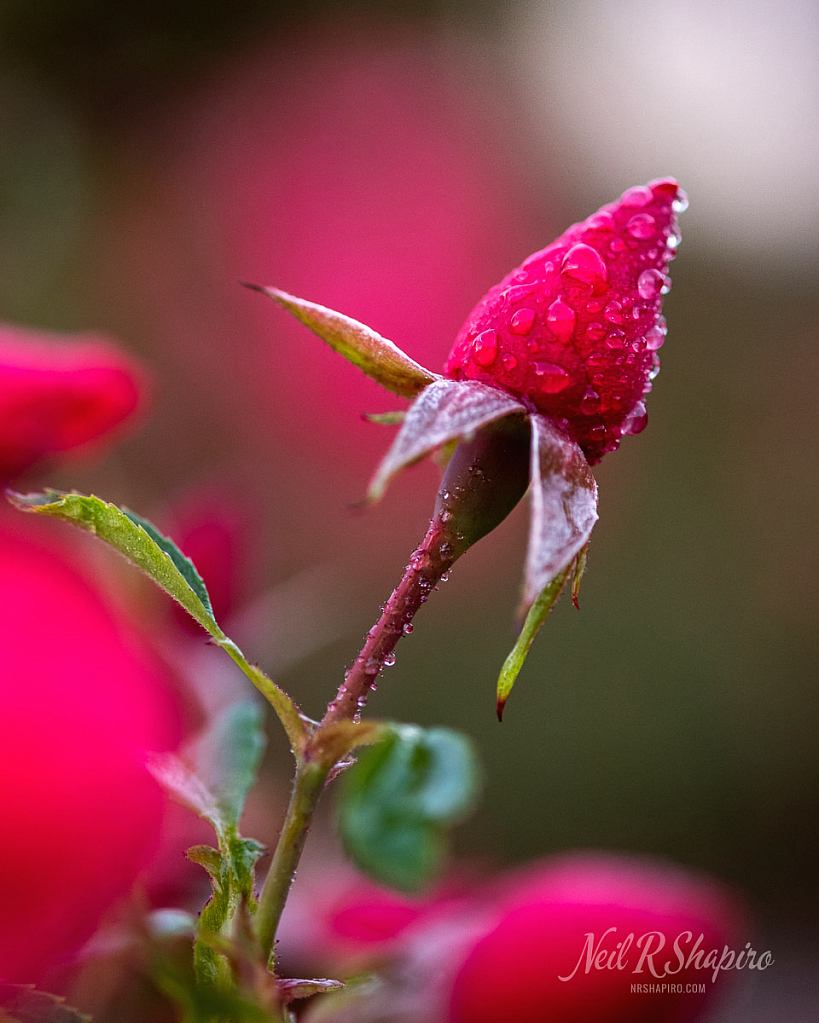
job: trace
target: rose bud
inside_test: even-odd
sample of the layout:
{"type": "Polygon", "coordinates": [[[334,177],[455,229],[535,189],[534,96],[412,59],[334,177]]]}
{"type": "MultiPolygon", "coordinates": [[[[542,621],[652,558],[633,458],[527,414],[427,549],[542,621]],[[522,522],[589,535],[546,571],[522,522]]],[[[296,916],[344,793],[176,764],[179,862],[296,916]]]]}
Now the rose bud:
{"type": "Polygon", "coordinates": [[[641,432],[646,423],[644,399],[660,364],[656,353],[666,336],[660,301],[670,286],[665,272],[679,242],[676,214],[688,204],[684,193],[670,177],[633,188],[521,264],[480,300],[457,336],[442,377],[424,368],[374,330],[340,313],[272,288],[259,288],[298,318],[338,352],[393,393],[414,399],[406,413],[376,417],[384,422],[401,422],[401,430],[372,480],[369,497],[378,500],[395,473],[439,449],[450,458],[428,533],[416,551],[333,706],[331,716],[342,713],[354,698],[360,706],[402,633],[439,578],[470,545],[491,531],[515,505],[527,487],[525,449],[529,447],[528,483],[531,495],[531,522],[520,613],[525,620],[517,643],[503,666],[496,686],[499,718],[534,637],[571,575],[575,604],[589,539],[597,516],[597,488],[589,466],[619,445],[622,435],[641,432]]]}
{"type": "Polygon", "coordinates": [[[451,379],[480,380],[530,400],[537,410],[553,419],[576,439],[591,464],[618,447],[622,434],[639,433],[647,424],[643,399],[659,364],[656,352],[664,342],[665,324],[660,315],[662,296],[670,289],[666,270],[680,240],[675,213],[684,207],[686,199],[673,179],[663,179],[626,191],[620,199],[570,228],[550,245],[528,258],[481,299],[459,332],[444,371],[451,379]]]}

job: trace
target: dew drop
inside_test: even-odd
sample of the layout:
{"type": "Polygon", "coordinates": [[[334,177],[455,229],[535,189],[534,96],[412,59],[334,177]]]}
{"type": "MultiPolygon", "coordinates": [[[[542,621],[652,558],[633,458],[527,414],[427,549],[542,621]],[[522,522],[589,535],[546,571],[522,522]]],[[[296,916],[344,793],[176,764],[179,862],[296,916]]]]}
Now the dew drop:
{"type": "Polygon", "coordinates": [[[638,292],[642,298],[648,300],[654,298],[660,294],[664,280],[664,276],[659,270],[653,269],[647,269],[640,274],[637,281],[637,288],[638,292]]]}
{"type": "Polygon", "coordinates": [[[414,628],[411,623],[406,623],[403,627],[403,634],[407,635],[412,633],[414,628]]]}
{"type": "Polygon", "coordinates": [[[537,289],[533,283],[529,285],[523,285],[511,286],[503,292],[501,297],[511,304],[516,303],[530,296],[537,289]]]}
{"type": "Polygon", "coordinates": [[[572,334],[575,324],[576,315],[573,309],[561,299],[557,297],[550,306],[547,315],[547,322],[552,333],[560,340],[565,342],[572,334]]]}
{"type": "Polygon", "coordinates": [[[516,368],[518,364],[518,360],[514,355],[510,354],[506,354],[503,358],[503,365],[506,370],[510,371],[516,368]]]}
{"type": "Polygon", "coordinates": [[[600,397],[598,392],[589,386],[585,391],[581,399],[581,409],[583,412],[590,413],[596,411],[598,407],[600,397]]]}
{"type": "Polygon", "coordinates": [[[396,662],[396,657],[395,653],[391,652],[384,657],[384,662],[383,662],[386,667],[392,667],[396,662]]]}
{"type": "Polygon", "coordinates": [[[447,573],[443,573],[440,577],[440,581],[443,582],[447,582],[449,578],[449,574],[447,573]]]}
{"type": "Polygon", "coordinates": [[[561,269],[563,275],[597,287],[607,281],[607,270],[606,265],[599,253],[590,246],[583,243],[578,243],[570,248],[564,257],[561,269]]]}
{"type": "Polygon", "coordinates": [[[494,329],[484,330],[475,340],[474,345],[474,360],[480,365],[486,367],[492,365],[496,358],[498,350],[497,339],[497,334],[494,329]]]}
{"type": "Polygon", "coordinates": [[[604,310],[604,316],[609,322],[616,323],[622,323],[622,304],[615,299],[607,304],[604,310]]]}
{"type": "Polygon", "coordinates": [[[612,214],[604,209],[590,216],[587,221],[588,227],[600,231],[612,232],[616,230],[616,222],[612,214]]]}
{"type": "Polygon", "coordinates": [[[683,212],[688,208],[689,202],[688,196],[684,190],[682,188],[678,189],[676,198],[672,202],[672,209],[677,213],[683,212]]]}
{"type": "Polygon", "coordinates": [[[610,331],[606,337],[605,342],[608,347],[613,349],[622,347],[625,337],[623,330],[615,329],[610,331]]]}
{"type": "Polygon", "coordinates": [[[623,252],[626,248],[626,243],[621,237],[616,237],[609,243],[609,247],[612,252],[618,254],[623,252]]]}
{"type": "Polygon", "coordinates": [[[570,377],[567,371],[554,363],[542,362],[535,362],[533,366],[534,372],[538,378],[538,390],[544,393],[556,393],[564,389],[570,382],[570,377]]]}
{"type": "Polygon", "coordinates": [[[655,234],[656,228],[656,223],[654,217],[646,213],[640,213],[634,215],[628,222],[626,226],[627,231],[634,239],[644,240],[650,238],[655,234]]]}
{"type": "Polygon", "coordinates": [[[638,401],[624,419],[621,429],[623,434],[628,434],[633,435],[638,434],[644,430],[647,424],[648,417],[645,405],[642,401],[638,401]]]}
{"type": "Polygon", "coordinates": [[[629,206],[635,206],[642,207],[652,202],[654,198],[652,191],[646,186],[636,186],[625,191],[621,197],[621,204],[629,206]]]}
{"type": "Polygon", "coordinates": [[[676,250],[681,242],[681,235],[677,232],[672,230],[667,237],[666,244],[667,248],[671,250],[676,250]]]}
{"type": "Polygon", "coordinates": [[[595,341],[601,340],[606,335],[606,327],[602,324],[598,322],[590,322],[585,329],[584,336],[590,340],[595,341]]]}
{"type": "Polygon", "coordinates": [[[586,306],[586,311],[591,314],[595,314],[599,312],[602,306],[600,302],[592,300],[588,302],[586,306]]]}
{"type": "Polygon", "coordinates": [[[510,329],[512,333],[523,335],[528,334],[531,329],[535,319],[535,311],[529,308],[519,308],[513,315],[510,322],[510,329]]]}
{"type": "Polygon", "coordinates": [[[658,374],[660,370],[660,361],[655,351],[652,355],[652,368],[649,374],[649,380],[651,381],[655,379],[658,374]]]}
{"type": "Polygon", "coordinates": [[[645,334],[647,349],[654,351],[658,350],[663,345],[665,338],[663,331],[657,326],[652,326],[645,334]]]}

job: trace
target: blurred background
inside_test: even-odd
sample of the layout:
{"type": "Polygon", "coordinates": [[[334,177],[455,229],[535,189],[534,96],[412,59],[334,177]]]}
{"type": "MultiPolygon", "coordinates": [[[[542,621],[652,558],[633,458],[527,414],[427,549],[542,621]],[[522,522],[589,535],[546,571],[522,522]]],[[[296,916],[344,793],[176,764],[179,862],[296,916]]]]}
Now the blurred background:
{"type": "MultiPolygon", "coordinates": [[[[436,467],[423,464],[398,479],[381,505],[362,513],[353,509],[392,433],[360,416],[402,406],[239,280],[272,284],[361,318],[437,371],[473,302],[522,258],[628,187],[665,174],[677,177],[692,199],[665,309],[670,331],[649,408],[649,428],[598,467],[601,507],[578,612],[562,603],[539,637],[500,727],[494,716],[494,682],[510,643],[525,542],[524,508],[466,557],[420,615],[370,706],[378,717],[453,725],[475,737],[487,772],[483,806],[457,836],[460,852],[491,866],[586,846],[654,854],[715,874],[748,892],[764,941],[777,960],[737,1019],[809,1019],[806,994],[817,949],[819,708],[816,678],[817,478],[806,444],[815,433],[815,380],[819,372],[816,283],[817,53],[819,10],[810,0],[681,2],[384,2],[164,1],[115,6],[102,0],[1,0],[0,28],[0,320],[57,330],[98,329],[116,337],[155,377],[152,411],[139,431],[101,460],[35,471],[27,482],[93,491],[168,524],[215,507],[234,544],[230,583],[247,647],[311,713],[318,716],[425,529],[436,489],[436,467]]],[[[273,734],[268,769],[284,785],[287,751],[273,734]]]]}

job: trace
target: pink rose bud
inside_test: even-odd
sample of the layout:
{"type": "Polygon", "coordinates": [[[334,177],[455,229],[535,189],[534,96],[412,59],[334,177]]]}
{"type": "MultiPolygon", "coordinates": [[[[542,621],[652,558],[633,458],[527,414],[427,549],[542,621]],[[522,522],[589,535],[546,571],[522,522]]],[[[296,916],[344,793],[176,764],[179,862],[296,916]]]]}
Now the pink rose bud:
{"type": "Polygon", "coordinates": [[[621,435],[641,432],[647,419],[643,400],[659,367],[657,352],[665,337],[665,323],[660,313],[662,298],[671,285],[665,272],[680,240],[676,216],[688,204],[684,193],[673,179],[660,179],[629,190],[580,224],[574,225],[549,246],[529,257],[481,299],[459,332],[445,367],[447,377],[490,383],[526,400],[571,433],[592,465],[619,445],[621,435]]]}
{"type": "Polygon", "coordinates": [[[121,353],[109,342],[95,335],[61,336],[0,324],[0,481],[6,482],[46,457],[87,445],[120,426],[138,407],[144,387],[144,375],[136,364],[121,353]]]}

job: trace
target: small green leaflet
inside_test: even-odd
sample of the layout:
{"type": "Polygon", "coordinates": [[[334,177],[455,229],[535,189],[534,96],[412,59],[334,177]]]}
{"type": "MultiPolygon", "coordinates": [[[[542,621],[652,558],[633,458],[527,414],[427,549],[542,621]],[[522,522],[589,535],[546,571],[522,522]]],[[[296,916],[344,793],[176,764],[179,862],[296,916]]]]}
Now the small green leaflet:
{"type": "Polygon", "coordinates": [[[188,858],[205,868],[210,875],[213,893],[197,922],[198,939],[195,950],[196,972],[207,985],[215,985],[226,968],[225,960],[212,946],[212,939],[222,934],[243,901],[255,906],[253,887],[255,865],[265,849],[256,841],[239,836],[238,827],[247,794],[255,781],[265,744],[262,716],[259,707],[249,701],[228,708],[192,743],[179,755],[167,753],[153,755],[148,762],[149,770],[174,798],[209,821],[216,832],[218,848],[202,845],[188,849],[188,858]]]}
{"type": "Polygon", "coordinates": [[[480,773],[473,747],[465,736],[446,728],[423,729],[415,726],[391,725],[386,740],[362,752],[357,764],[347,772],[344,780],[339,818],[341,834],[347,851],[358,867],[379,881],[401,890],[416,891],[431,880],[441,864],[445,852],[447,828],[464,817],[473,806],[479,789],[480,773]]]}
{"type": "Polygon", "coordinates": [[[254,702],[243,702],[232,706],[222,713],[209,728],[179,755],[169,753],[153,754],[148,762],[149,769],[174,798],[209,821],[221,839],[231,830],[238,827],[247,794],[255,781],[265,745],[262,712],[254,702]]]}
{"type": "Polygon", "coordinates": [[[285,729],[294,752],[300,753],[309,735],[309,726],[291,699],[255,665],[250,664],[233,641],[228,638],[216,622],[205,584],[193,564],[170,539],[163,536],[151,523],[130,511],[125,511],[94,496],[48,490],[42,493],[24,495],[9,492],[9,500],[20,510],[54,517],[67,521],[102,540],[138,567],[187,611],[229,655],[273,707],[285,729]]]}

